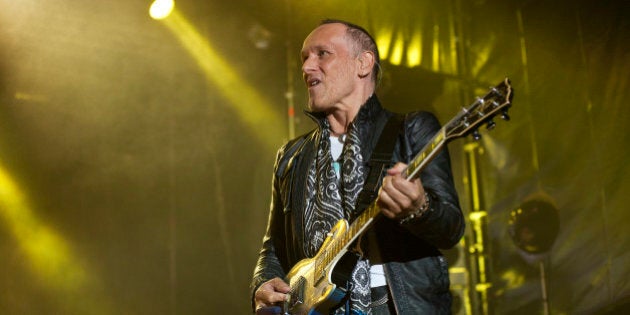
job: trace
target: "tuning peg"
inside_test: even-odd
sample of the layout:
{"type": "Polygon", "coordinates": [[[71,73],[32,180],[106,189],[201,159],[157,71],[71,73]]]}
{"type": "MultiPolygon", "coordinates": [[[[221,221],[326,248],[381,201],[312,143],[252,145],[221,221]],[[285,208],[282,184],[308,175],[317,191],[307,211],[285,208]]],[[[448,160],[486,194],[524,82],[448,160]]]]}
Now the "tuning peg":
{"type": "Polygon", "coordinates": [[[472,133],[472,136],[474,140],[479,140],[481,139],[481,135],[478,130],[475,129],[472,133]]]}
{"type": "Polygon", "coordinates": [[[493,87],[492,86],[491,91],[500,97],[502,97],[505,95],[502,92],[495,87],[493,87]]]}
{"type": "Polygon", "coordinates": [[[501,118],[506,121],[509,121],[510,120],[510,116],[508,115],[508,111],[506,110],[505,109],[502,113],[502,114],[501,118]]]}
{"type": "Polygon", "coordinates": [[[486,126],[487,130],[491,130],[495,128],[496,124],[493,120],[490,120],[488,121],[486,126]]]}

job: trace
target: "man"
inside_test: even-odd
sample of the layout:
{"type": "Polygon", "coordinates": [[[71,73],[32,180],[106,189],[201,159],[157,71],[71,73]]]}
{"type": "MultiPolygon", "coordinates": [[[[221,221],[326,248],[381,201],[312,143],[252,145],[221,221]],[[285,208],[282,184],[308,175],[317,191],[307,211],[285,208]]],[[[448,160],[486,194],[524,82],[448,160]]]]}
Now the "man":
{"type": "MultiPolygon", "coordinates": [[[[267,229],[252,282],[254,307],[258,309],[280,304],[288,298],[290,287],[283,279],[291,268],[302,259],[314,256],[336,220],[356,218],[355,204],[368,172],[370,156],[387,121],[394,114],[382,108],[375,94],[380,69],[378,50],[372,37],[361,27],[344,21],[326,20],[305,38],[301,54],[303,78],[309,93],[308,113],[318,125],[313,131],[290,141],[279,150],[274,171],[270,214],[267,229]]],[[[449,248],[457,244],[463,233],[464,222],[452,178],[448,153],[445,149],[422,171],[419,179],[408,180],[401,175],[406,165],[441,127],[434,116],[426,111],[405,115],[391,160],[398,163],[388,170],[379,190],[377,202],[384,217],[376,221],[369,236],[360,242],[365,254],[353,269],[347,297],[331,314],[450,314],[451,301],[447,264],[437,248],[449,248]]]]}

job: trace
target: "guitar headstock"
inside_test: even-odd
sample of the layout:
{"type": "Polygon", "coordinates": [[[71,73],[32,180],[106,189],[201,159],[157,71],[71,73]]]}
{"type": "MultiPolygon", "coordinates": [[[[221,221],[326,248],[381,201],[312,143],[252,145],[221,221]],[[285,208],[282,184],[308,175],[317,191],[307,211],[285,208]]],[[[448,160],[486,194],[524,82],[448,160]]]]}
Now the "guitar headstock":
{"type": "Polygon", "coordinates": [[[471,133],[476,140],[480,138],[478,128],[486,123],[488,129],[494,128],[495,124],[493,118],[500,113],[502,119],[509,120],[510,118],[507,112],[510,106],[513,95],[513,91],[509,80],[507,77],[499,84],[489,90],[487,94],[482,97],[477,98],[475,102],[468,107],[463,109],[457,116],[444,126],[446,139],[461,137],[471,133]]]}

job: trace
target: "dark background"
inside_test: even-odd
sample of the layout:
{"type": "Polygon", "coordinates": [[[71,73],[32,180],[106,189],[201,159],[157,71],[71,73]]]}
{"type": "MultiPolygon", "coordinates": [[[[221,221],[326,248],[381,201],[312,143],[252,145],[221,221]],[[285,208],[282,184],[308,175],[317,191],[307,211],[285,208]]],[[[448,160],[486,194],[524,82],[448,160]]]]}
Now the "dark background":
{"type": "MultiPolygon", "coordinates": [[[[491,305],[496,314],[542,314],[539,260],[546,261],[550,308],[553,314],[590,314],[621,310],[629,295],[628,214],[628,109],[623,105],[630,95],[629,18],[625,1],[501,1],[497,0],[403,1],[211,1],[179,0],[176,4],[177,19],[187,22],[202,41],[193,53],[169,22],[152,20],[147,13],[151,1],[0,0],[0,314],[247,314],[250,309],[249,282],[266,223],[272,165],[277,148],[290,137],[287,90],[296,107],[295,135],[314,127],[301,112],[306,101],[298,60],[302,40],[322,18],[342,18],[365,26],[379,41],[385,74],[379,92],[385,106],[395,111],[432,110],[443,123],[491,86],[510,76],[516,92],[510,122],[497,121],[497,129],[482,137],[479,163],[484,210],[488,211],[488,247],[491,251],[491,305]],[[531,196],[543,196],[557,206],[560,228],[553,247],[542,255],[530,255],[518,249],[510,239],[508,219],[511,212],[531,196]],[[412,64],[394,59],[395,45],[379,40],[399,37],[402,49],[419,46],[421,58],[412,64]],[[223,59],[230,71],[207,62],[223,59]]],[[[464,212],[470,213],[470,193],[463,139],[448,144],[464,212]]]]}

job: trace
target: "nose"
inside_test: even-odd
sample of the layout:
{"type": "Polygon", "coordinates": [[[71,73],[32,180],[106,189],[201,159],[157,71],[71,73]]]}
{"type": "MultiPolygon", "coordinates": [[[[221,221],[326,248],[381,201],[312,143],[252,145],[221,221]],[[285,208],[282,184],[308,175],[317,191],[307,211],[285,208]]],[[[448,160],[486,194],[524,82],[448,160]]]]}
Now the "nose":
{"type": "Polygon", "coordinates": [[[304,75],[309,73],[315,70],[316,68],[316,63],[314,58],[310,58],[308,55],[307,57],[303,59],[302,64],[302,71],[304,75]]]}

